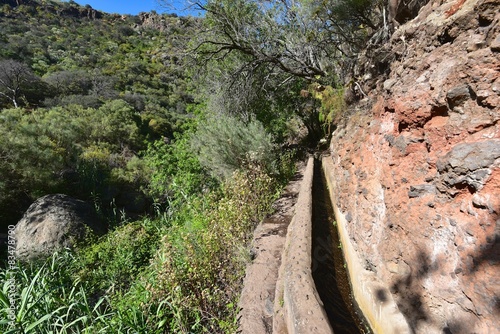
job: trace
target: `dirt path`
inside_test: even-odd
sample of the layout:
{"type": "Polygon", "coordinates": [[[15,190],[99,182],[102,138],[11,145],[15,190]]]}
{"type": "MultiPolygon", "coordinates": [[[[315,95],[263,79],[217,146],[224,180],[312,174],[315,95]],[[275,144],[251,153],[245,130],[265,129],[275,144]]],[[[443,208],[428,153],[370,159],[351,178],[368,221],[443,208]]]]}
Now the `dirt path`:
{"type": "Polygon", "coordinates": [[[284,246],[288,226],[294,214],[294,207],[299,191],[305,164],[298,165],[298,171],[291,182],[287,186],[282,195],[273,205],[275,213],[263,220],[255,230],[252,245],[253,261],[247,266],[246,275],[239,305],[241,309],[239,320],[239,332],[245,334],[263,334],[272,333],[273,312],[276,283],[281,262],[281,257],[284,246]]]}

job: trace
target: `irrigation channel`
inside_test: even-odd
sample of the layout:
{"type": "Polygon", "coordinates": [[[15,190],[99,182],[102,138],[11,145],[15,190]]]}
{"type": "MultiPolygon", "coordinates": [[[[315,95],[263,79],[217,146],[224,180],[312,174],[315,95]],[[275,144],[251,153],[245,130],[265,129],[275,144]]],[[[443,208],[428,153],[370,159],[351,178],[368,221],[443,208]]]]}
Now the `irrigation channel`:
{"type": "Polygon", "coordinates": [[[313,180],[312,199],[313,206],[312,221],[312,275],[318,292],[322,301],[330,323],[335,334],[347,333],[345,334],[369,333],[368,328],[354,305],[347,271],[345,267],[342,248],[335,223],[335,218],[320,161],[315,159],[313,180]]]}

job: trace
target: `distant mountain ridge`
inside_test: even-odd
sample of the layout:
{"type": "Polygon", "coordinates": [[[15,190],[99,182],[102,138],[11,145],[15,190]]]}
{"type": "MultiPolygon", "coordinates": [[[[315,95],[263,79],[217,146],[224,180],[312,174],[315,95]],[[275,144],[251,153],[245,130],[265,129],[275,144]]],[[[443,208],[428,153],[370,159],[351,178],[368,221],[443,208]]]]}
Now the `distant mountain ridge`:
{"type": "Polygon", "coordinates": [[[45,1],[25,0],[2,0],[0,3],[2,5],[8,5],[12,7],[25,6],[31,7],[36,9],[39,8],[43,8],[59,15],[71,16],[73,17],[95,19],[99,19],[109,14],[93,9],[90,5],[82,6],[78,5],[77,3],[72,1],[68,2],[45,1]]]}

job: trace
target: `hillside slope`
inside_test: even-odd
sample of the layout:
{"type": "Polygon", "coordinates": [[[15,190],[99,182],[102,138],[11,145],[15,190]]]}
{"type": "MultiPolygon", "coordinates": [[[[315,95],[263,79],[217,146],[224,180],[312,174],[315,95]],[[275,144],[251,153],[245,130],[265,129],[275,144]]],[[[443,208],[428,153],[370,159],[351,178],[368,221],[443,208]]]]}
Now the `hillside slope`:
{"type": "Polygon", "coordinates": [[[4,1],[0,2],[0,129],[3,135],[0,139],[0,232],[6,232],[7,226],[18,221],[31,203],[39,197],[51,193],[63,193],[82,199],[100,202],[101,207],[108,207],[111,200],[130,214],[144,214],[151,200],[144,191],[149,173],[140,171],[148,145],[158,140],[169,142],[192,115],[188,109],[194,107],[194,92],[186,63],[188,43],[200,28],[201,20],[172,14],[141,13],[136,16],[104,13],[72,2],[46,1],[4,1]],[[91,167],[85,171],[85,160],[101,157],[101,168],[91,167]],[[128,163],[135,164],[135,175],[125,176],[128,163]],[[17,81],[13,79],[16,71],[22,74],[17,81]]]}

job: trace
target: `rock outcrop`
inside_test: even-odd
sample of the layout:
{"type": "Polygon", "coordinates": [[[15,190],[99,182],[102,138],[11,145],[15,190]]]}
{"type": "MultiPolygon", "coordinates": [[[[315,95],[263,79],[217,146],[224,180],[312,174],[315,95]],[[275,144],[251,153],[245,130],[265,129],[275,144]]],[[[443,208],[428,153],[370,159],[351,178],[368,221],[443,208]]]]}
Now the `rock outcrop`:
{"type": "Polygon", "coordinates": [[[432,1],[422,8],[417,17],[397,29],[385,51],[392,60],[385,76],[374,76],[371,83],[361,84],[368,96],[359,106],[359,110],[334,132],[330,148],[337,188],[336,203],[348,223],[347,229],[355,249],[365,266],[386,284],[414,333],[494,333],[500,328],[500,248],[498,242],[500,238],[500,19],[500,0],[456,0],[447,2],[432,1]]]}
{"type": "Polygon", "coordinates": [[[47,195],[40,198],[32,204],[18,223],[15,229],[16,247],[16,256],[24,260],[42,256],[61,248],[73,246],[75,242],[85,237],[89,231],[99,234],[105,232],[105,228],[100,222],[93,208],[87,203],[70,197],[65,195],[57,194],[55,195],[47,195]]]}

